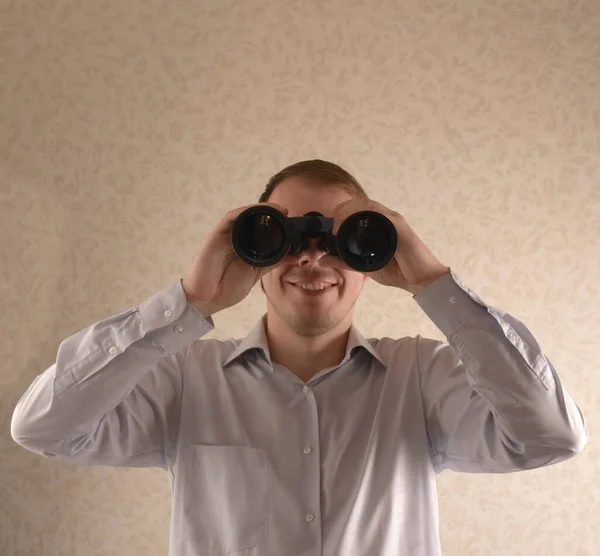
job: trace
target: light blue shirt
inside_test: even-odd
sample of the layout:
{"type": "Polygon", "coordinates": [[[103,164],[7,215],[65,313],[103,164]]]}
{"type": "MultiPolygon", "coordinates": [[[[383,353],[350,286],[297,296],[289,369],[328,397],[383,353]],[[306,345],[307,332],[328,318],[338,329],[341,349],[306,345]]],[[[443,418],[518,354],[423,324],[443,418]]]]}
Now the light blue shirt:
{"type": "Polygon", "coordinates": [[[167,469],[172,489],[170,556],[439,556],[440,550],[435,474],[445,469],[475,473],[502,473],[546,466],[566,460],[581,451],[588,439],[583,417],[529,330],[516,318],[486,304],[451,272],[413,297],[415,301],[447,338],[447,343],[421,337],[365,339],[353,325],[342,363],[318,372],[307,383],[271,360],[262,318],[244,340],[200,340],[214,325],[187,301],[180,279],[135,307],[81,330],[60,343],[56,362],[34,380],[15,408],[10,429],[14,440],[28,450],[55,460],[78,464],[140,467],[155,466],[167,469]]]}

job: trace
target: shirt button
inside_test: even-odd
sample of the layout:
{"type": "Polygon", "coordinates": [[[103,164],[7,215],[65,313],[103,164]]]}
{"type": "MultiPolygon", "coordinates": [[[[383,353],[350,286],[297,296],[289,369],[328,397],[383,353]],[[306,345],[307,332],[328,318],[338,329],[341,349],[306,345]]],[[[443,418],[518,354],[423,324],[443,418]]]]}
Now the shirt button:
{"type": "Polygon", "coordinates": [[[303,389],[303,391],[304,393],[308,393],[309,389],[309,387],[308,386],[304,386],[303,389]]]}
{"type": "Polygon", "coordinates": [[[312,450],[310,446],[306,446],[303,450],[304,454],[309,454],[313,451],[312,450]]]}
{"type": "Polygon", "coordinates": [[[171,310],[167,310],[164,312],[164,316],[167,318],[171,317],[172,316],[172,312],[171,310]]]}
{"type": "Polygon", "coordinates": [[[113,355],[117,352],[117,348],[113,346],[111,346],[109,350],[109,352],[112,356],[113,355]]]}
{"type": "Polygon", "coordinates": [[[174,328],[175,331],[179,333],[181,333],[183,331],[183,327],[179,326],[181,325],[176,325],[174,328]]]}
{"type": "Polygon", "coordinates": [[[309,513],[305,515],[306,521],[310,522],[313,521],[314,517],[314,515],[310,513],[309,513]]]}

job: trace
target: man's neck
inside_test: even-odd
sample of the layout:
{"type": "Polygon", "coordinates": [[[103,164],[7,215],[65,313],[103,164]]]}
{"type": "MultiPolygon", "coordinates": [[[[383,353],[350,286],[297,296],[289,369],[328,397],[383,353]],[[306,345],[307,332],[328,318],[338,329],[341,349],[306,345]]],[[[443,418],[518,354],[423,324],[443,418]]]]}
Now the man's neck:
{"type": "Polygon", "coordinates": [[[345,354],[350,328],[350,324],[342,323],[333,329],[317,336],[300,336],[283,321],[275,317],[267,316],[265,329],[272,362],[284,366],[306,383],[322,369],[335,366],[341,362],[345,354]]]}

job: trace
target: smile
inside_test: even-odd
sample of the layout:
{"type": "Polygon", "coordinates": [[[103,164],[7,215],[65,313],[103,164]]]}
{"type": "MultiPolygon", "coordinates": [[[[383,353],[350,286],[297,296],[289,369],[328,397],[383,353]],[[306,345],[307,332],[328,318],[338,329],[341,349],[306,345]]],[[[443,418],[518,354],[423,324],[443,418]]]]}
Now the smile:
{"type": "Polygon", "coordinates": [[[292,285],[304,290],[315,291],[319,291],[333,287],[336,284],[320,283],[292,283],[292,285]]]}
{"type": "Polygon", "coordinates": [[[299,295],[305,298],[308,297],[317,297],[326,296],[336,288],[338,284],[336,283],[319,282],[305,283],[300,282],[298,283],[288,282],[299,295]]]}

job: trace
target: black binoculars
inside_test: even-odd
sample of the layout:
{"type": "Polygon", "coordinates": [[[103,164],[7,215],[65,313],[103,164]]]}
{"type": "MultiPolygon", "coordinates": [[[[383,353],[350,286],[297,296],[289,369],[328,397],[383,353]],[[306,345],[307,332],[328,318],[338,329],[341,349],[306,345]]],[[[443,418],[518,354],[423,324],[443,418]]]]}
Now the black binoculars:
{"type": "Polygon", "coordinates": [[[255,267],[264,267],[274,265],[288,254],[297,254],[308,247],[308,240],[316,237],[320,249],[332,255],[340,257],[344,263],[356,271],[365,272],[372,272],[383,268],[395,255],[398,240],[395,226],[385,215],[374,211],[360,211],[349,216],[340,226],[336,236],[332,235],[333,218],[327,217],[318,212],[309,212],[300,217],[288,217],[273,207],[262,205],[256,205],[245,210],[235,220],[231,234],[232,245],[237,255],[246,262],[255,267]]]}

